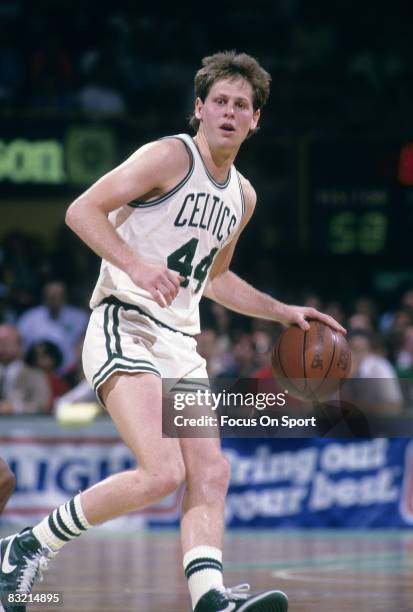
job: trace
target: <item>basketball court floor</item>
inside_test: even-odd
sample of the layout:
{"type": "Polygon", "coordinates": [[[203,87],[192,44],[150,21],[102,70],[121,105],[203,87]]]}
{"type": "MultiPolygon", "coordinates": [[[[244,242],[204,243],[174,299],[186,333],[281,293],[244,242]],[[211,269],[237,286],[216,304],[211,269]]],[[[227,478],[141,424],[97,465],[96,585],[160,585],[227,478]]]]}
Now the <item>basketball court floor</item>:
{"type": "MultiPolygon", "coordinates": [[[[290,612],[398,612],[413,611],[413,533],[406,531],[281,531],[255,531],[232,531],[227,534],[224,560],[227,587],[249,582],[254,590],[277,588],[284,590],[290,598],[290,612]]],[[[131,532],[96,530],[68,544],[52,562],[43,582],[36,587],[37,591],[62,592],[63,604],[58,607],[32,606],[27,610],[58,610],[64,612],[185,612],[190,610],[188,594],[182,570],[178,531],[141,531],[131,532]]]]}

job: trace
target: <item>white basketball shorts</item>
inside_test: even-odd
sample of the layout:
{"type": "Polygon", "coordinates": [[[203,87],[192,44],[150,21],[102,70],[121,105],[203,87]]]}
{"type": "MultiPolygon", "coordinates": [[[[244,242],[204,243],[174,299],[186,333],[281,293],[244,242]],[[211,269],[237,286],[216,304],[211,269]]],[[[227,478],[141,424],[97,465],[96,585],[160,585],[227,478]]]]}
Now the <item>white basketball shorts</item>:
{"type": "Polygon", "coordinates": [[[85,376],[90,385],[94,388],[99,400],[99,388],[114,372],[147,372],[175,382],[168,386],[183,389],[197,380],[196,388],[209,388],[209,384],[205,361],[196,351],[197,339],[166,327],[139,312],[135,306],[115,301],[114,303],[103,303],[92,311],[84,342],[82,359],[85,376]]]}

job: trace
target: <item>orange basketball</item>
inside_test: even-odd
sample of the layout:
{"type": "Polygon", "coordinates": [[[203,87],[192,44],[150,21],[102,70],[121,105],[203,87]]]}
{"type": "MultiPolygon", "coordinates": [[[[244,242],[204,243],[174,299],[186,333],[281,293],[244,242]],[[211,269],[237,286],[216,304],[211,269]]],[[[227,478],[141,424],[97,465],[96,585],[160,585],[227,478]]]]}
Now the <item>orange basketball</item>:
{"type": "Polygon", "coordinates": [[[297,326],[292,326],[284,331],[279,338],[273,349],[272,356],[272,366],[275,377],[293,396],[303,399],[318,401],[323,401],[333,394],[337,389],[341,379],[346,378],[350,372],[351,362],[351,352],[345,337],[319,321],[311,321],[309,330],[305,331],[297,326]]]}

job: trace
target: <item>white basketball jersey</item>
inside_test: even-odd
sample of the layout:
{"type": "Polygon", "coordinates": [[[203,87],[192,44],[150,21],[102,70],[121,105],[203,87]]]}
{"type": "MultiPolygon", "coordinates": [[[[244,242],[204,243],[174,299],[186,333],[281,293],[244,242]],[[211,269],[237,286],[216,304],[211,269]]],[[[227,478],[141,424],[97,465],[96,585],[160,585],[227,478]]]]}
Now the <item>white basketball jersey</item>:
{"type": "Polygon", "coordinates": [[[199,333],[199,304],[210,269],[216,255],[232,238],[239,227],[244,214],[245,206],[240,179],[233,165],[225,182],[221,184],[215,181],[208,171],[193,139],[187,133],[171,137],[180,139],[186,146],[190,159],[190,167],[186,176],[170,191],[157,199],[146,202],[132,202],[111,213],[109,219],[120,235],[139,257],[149,262],[163,264],[185,277],[177,296],[169,307],[161,308],[147,291],[135,285],[125,273],[107,261],[102,259],[100,274],[89,305],[94,308],[104,301],[122,303],[133,306],[159,324],[190,335],[199,333]]]}

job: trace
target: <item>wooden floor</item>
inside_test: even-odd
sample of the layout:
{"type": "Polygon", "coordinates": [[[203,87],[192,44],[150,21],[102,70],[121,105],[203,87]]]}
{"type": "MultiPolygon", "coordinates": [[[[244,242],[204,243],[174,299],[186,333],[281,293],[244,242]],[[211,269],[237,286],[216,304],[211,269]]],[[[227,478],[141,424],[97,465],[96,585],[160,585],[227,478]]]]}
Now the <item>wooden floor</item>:
{"type": "MultiPolygon", "coordinates": [[[[226,536],[225,563],[226,586],[249,582],[254,589],[280,588],[288,594],[290,601],[290,612],[380,612],[396,612],[413,611],[413,534],[406,531],[273,531],[233,531],[226,536]]],[[[52,563],[43,583],[38,584],[37,591],[63,591],[63,605],[57,608],[32,606],[27,610],[51,610],[91,612],[185,612],[190,610],[188,594],[181,566],[178,532],[150,532],[140,531],[133,533],[94,531],[68,544],[52,563]]]]}

